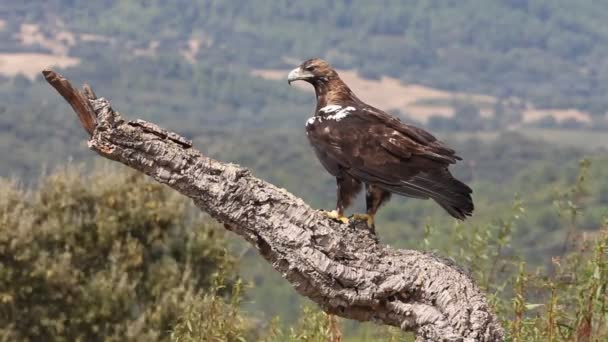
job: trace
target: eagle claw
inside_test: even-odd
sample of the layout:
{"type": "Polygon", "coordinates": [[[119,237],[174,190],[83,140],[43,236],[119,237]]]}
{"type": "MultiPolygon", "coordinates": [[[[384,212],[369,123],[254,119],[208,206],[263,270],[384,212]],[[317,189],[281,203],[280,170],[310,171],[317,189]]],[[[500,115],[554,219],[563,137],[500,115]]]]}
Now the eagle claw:
{"type": "Polygon", "coordinates": [[[366,222],[369,227],[373,227],[375,226],[374,217],[373,215],[365,214],[361,214],[357,213],[352,215],[353,220],[363,221],[367,221],[366,222]]]}
{"type": "Polygon", "coordinates": [[[336,210],[331,210],[333,211],[322,211],[323,215],[324,215],[330,218],[341,222],[347,224],[349,223],[349,219],[348,218],[344,216],[339,214],[336,210]]]}

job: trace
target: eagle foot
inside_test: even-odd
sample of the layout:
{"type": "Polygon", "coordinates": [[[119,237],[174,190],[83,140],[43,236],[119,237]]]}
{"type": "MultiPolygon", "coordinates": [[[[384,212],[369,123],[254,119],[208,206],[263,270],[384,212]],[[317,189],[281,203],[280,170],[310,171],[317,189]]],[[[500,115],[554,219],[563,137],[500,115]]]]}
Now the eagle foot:
{"type": "Polygon", "coordinates": [[[353,220],[364,221],[367,223],[368,227],[373,228],[375,225],[374,219],[374,215],[364,214],[357,213],[352,215],[353,220]]]}
{"type": "Polygon", "coordinates": [[[352,219],[355,220],[361,221],[365,221],[370,232],[373,236],[377,244],[379,242],[376,233],[375,228],[374,215],[366,214],[359,214],[357,213],[352,215],[352,219]]]}
{"type": "Polygon", "coordinates": [[[339,214],[336,210],[328,211],[324,211],[323,209],[322,214],[330,218],[341,222],[347,224],[349,223],[349,219],[348,218],[344,216],[339,214]]]}

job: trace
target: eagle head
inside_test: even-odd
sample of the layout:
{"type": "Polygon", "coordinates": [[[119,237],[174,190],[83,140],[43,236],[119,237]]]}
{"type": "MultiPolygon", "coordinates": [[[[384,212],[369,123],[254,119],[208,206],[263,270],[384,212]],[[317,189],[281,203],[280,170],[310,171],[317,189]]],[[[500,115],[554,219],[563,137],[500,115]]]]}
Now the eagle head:
{"type": "Polygon", "coordinates": [[[313,58],[305,61],[298,67],[289,72],[288,77],[288,83],[291,84],[292,82],[300,80],[305,81],[315,86],[321,83],[325,83],[333,79],[338,77],[337,72],[331,67],[329,63],[322,59],[318,58],[313,58]]]}

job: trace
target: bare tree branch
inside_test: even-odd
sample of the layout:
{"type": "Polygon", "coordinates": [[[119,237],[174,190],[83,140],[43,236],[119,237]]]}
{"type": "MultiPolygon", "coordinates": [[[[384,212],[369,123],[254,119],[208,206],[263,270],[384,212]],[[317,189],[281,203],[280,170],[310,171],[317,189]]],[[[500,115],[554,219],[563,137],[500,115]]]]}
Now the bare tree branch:
{"type": "Polygon", "coordinates": [[[290,282],[297,291],[320,305],[326,312],[347,318],[396,326],[415,333],[418,341],[504,341],[504,333],[496,318],[490,311],[485,296],[474,283],[469,275],[450,261],[431,254],[410,250],[399,250],[378,244],[363,222],[356,222],[346,225],[327,218],[290,193],[255,177],[246,169],[234,164],[226,164],[207,157],[191,147],[192,143],[176,134],[144,121],[124,121],[105,98],[97,98],[89,86],[82,93],[71,86],[69,81],[53,71],[46,70],[42,73],[49,83],[72,105],[85,129],[90,133],[89,147],[103,157],[120,162],[144,173],[191,198],[198,207],[225,224],[226,228],[241,236],[251,243],[268,262],[290,282]]]}

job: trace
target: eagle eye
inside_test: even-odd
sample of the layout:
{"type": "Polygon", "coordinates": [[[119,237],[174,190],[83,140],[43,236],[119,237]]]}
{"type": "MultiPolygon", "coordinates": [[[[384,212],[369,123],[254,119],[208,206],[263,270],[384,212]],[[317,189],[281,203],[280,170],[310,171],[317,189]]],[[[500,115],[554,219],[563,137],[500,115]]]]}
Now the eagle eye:
{"type": "Polygon", "coordinates": [[[304,70],[309,71],[313,71],[316,67],[317,66],[311,65],[304,68],[306,69],[304,70]]]}

